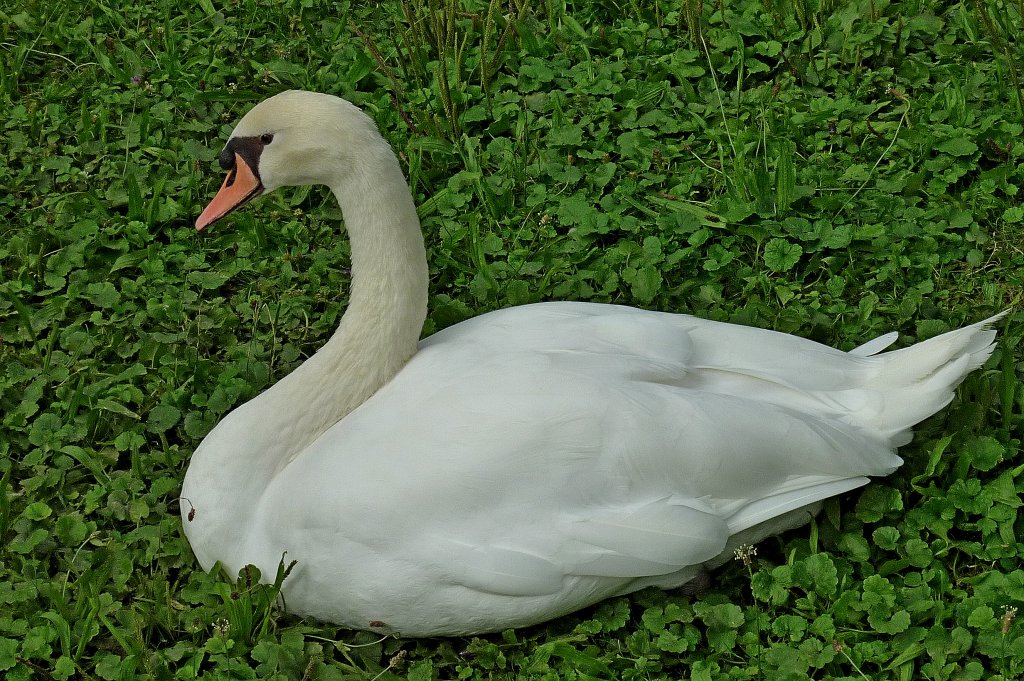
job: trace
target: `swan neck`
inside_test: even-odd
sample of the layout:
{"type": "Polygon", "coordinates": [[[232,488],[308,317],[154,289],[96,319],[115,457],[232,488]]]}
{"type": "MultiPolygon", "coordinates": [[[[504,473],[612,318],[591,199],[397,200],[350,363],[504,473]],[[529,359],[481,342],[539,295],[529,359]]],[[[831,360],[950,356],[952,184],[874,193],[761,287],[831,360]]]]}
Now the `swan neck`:
{"type": "Polygon", "coordinates": [[[415,351],[427,312],[428,273],[424,243],[414,203],[398,163],[390,149],[386,147],[387,153],[376,172],[355,174],[332,187],[342,211],[351,246],[351,286],[348,306],[337,331],[328,346],[344,338],[350,351],[360,351],[369,363],[388,365],[395,374],[415,351]]]}
{"type": "Polygon", "coordinates": [[[305,405],[298,415],[295,432],[302,435],[292,440],[289,459],[364,402],[393,377],[415,353],[427,311],[428,272],[423,238],[413,201],[397,160],[388,146],[385,154],[361,173],[353,172],[331,187],[341,207],[351,246],[351,286],[348,306],[334,335],[322,348],[275,387],[294,413],[296,403],[305,405]]]}
{"type": "Polygon", "coordinates": [[[427,310],[428,271],[424,243],[412,197],[394,154],[385,146],[388,155],[362,173],[350,173],[345,180],[330,186],[340,204],[351,247],[351,284],[348,306],[333,336],[317,352],[255,400],[266,420],[259,427],[288,436],[272,436],[283,447],[262,450],[277,461],[267,465],[275,471],[285,466],[326,431],[359,406],[397,374],[416,351],[427,310]]]}

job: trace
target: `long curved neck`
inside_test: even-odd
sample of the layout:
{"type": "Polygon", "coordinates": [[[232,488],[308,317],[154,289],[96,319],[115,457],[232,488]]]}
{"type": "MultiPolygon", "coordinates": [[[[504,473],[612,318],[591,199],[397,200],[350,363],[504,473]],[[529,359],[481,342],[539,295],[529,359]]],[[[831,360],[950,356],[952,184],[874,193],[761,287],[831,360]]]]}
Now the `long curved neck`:
{"type": "Polygon", "coordinates": [[[424,243],[413,201],[395,155],[382,139],[359,158],[363,161],[330,186],[341,206],[351,245],[352,285],[348,307],[334,335],[319,351],[260,397],[262,413],[287,415],[288,449],[279,465],[287,462],[330,427],[369,398],[401,369],[415,352],[427,310],[428,271],[424,243]]]}
{"type": "Polygon", "coordinates": [[[379,136],[359,155],[355,173],[351,168],[330,185],[341,206],[352,246],[352,285],[348,308],[332,338],[308,360],[265,392],[234,410],[205,439],[193,455],[182,488],[184,527],[203,567],[210,570],[216,560],[227,560],[230,571],[240,569],[247,533],[238,531],[238,519],[248,517],[278,473],[327,430],[364,402],[393,377],[415,352],[426,314],[428,274],[424,245],[412,199],[394,153],[379,136]]]}

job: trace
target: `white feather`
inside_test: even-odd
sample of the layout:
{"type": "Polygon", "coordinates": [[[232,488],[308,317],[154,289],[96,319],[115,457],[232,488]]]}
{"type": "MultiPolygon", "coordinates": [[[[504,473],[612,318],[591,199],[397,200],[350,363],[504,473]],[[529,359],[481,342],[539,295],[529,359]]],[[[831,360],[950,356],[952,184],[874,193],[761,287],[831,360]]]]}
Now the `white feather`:
{"type": "Polygon", "coordinates": [[[896,338],[891,333],[846,353],[794,336],[689,317],[600,304],[548,303],[501,310],[458,324],[415,345],[425,310],[426,264],[412,203],[394,156],[361,113],[340,99],[308,93],[286,93],[261,104],[241,121],[234,136],[276,134],[259,161],[272,186],[310,180],[310,167],[290,169],[313,157],[318,180],[330,184],[341,203],[352,244],[354,284],[349,308],[335,336],[302,367],[224,419],[195,452],[184,485],[184,526],[197,556],[206,569],[219,560],[232,571],[252,562],[271,576],[283,554],[298,564],[283,586],[288,609],[355,628],[389,628],[407,635],[466,634],[532,624],[646,585],[677,586],[692,578],[701,566],[721,563],[738,540],[751,541],[806,521],[825,498],[848,491],[901,465],[893,446],[908,440],[911,426],[950,401],[955,385],[991,353],[996,317],[904,349],[876,355],[896,338]]]}

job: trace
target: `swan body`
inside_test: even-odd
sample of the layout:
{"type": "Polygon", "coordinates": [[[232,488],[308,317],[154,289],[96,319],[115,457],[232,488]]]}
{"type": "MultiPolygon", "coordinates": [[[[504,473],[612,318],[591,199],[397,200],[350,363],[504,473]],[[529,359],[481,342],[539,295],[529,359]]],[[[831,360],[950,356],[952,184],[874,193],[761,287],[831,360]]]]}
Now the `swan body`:
{"type": "Polygon", "coordinates": [[[612,305],[567,302],[527,305],[484,314],[417,342],[426,310],[427,265],[415,210],[395,156],[364,113],[333,96],[292,91],[263,101],[241,120],[221,156],[229,178],[196,225],[201,229],[250,198],[285,184],[328,183],[341,204],[352,245],[353,286],[348,309],[331,341],[292,373],[227,416],[195,450],[183,486],[183,525],[199,562],[207,570],[219,562],[233,572],[250,563],[272,576],[283,556],[297,563],[282,587],[288,611],[356,628],[392,631],[411,636],[471,634],[534,624],[645,586],[676,587],[729,558],[734,547],[807,522],[825,498],[851,490],[901,465],[894,448],[909,441],[911,426],[948,404],[961,378],[984,362],[993,348],[992,318],[900,350],[879,353],[896,339],[891,333],[848,353],[782,333],[612,305]]]}

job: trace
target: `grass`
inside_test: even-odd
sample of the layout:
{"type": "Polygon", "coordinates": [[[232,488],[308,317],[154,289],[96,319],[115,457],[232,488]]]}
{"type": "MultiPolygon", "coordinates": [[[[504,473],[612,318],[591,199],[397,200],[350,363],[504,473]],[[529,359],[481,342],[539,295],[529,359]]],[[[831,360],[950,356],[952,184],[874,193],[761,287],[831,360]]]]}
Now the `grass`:
{"type": "Polygon", "coordinates": [[[572,2],[393,1],[368,10],[359,3],[202,1],[183,9],[165,0],[127,6],[32,1],[0,7],[0,100],[4,114],[0,168],[0,587],[0,671],[9,679],[574,679],[1016,679],[1024,673],[1021,489],[1022,373],[1020,296],[1024,251],[1021,5],[993,0],[677,3],[649,0],[572,2]],[[283,615],[273,607],[275,590],[247,572],[236,581],[199,571],[181,531],[178,493],[190,452],[224,414],[289,372],[327,338],[345,307],[347,251],[330,198],[318,189],[279,193],[203,236],[190,224],[221,181],[214,157],[237,118],[255,101],[290,86],[346,95],[368,109],[400,153],[421,209],[432,270],[430,332],[496,307],[550,299],[610,301],[783,330],[848,349],[895,328],[907,343],[1014,306],[992,360],[967,380],[951,406],[922,425],[899,473],[831,502],[813,525],[769,541],[714,574],[712,590],[698,597],[644,591],[535,628],[455,641],[381,639],[283,615]]]}

